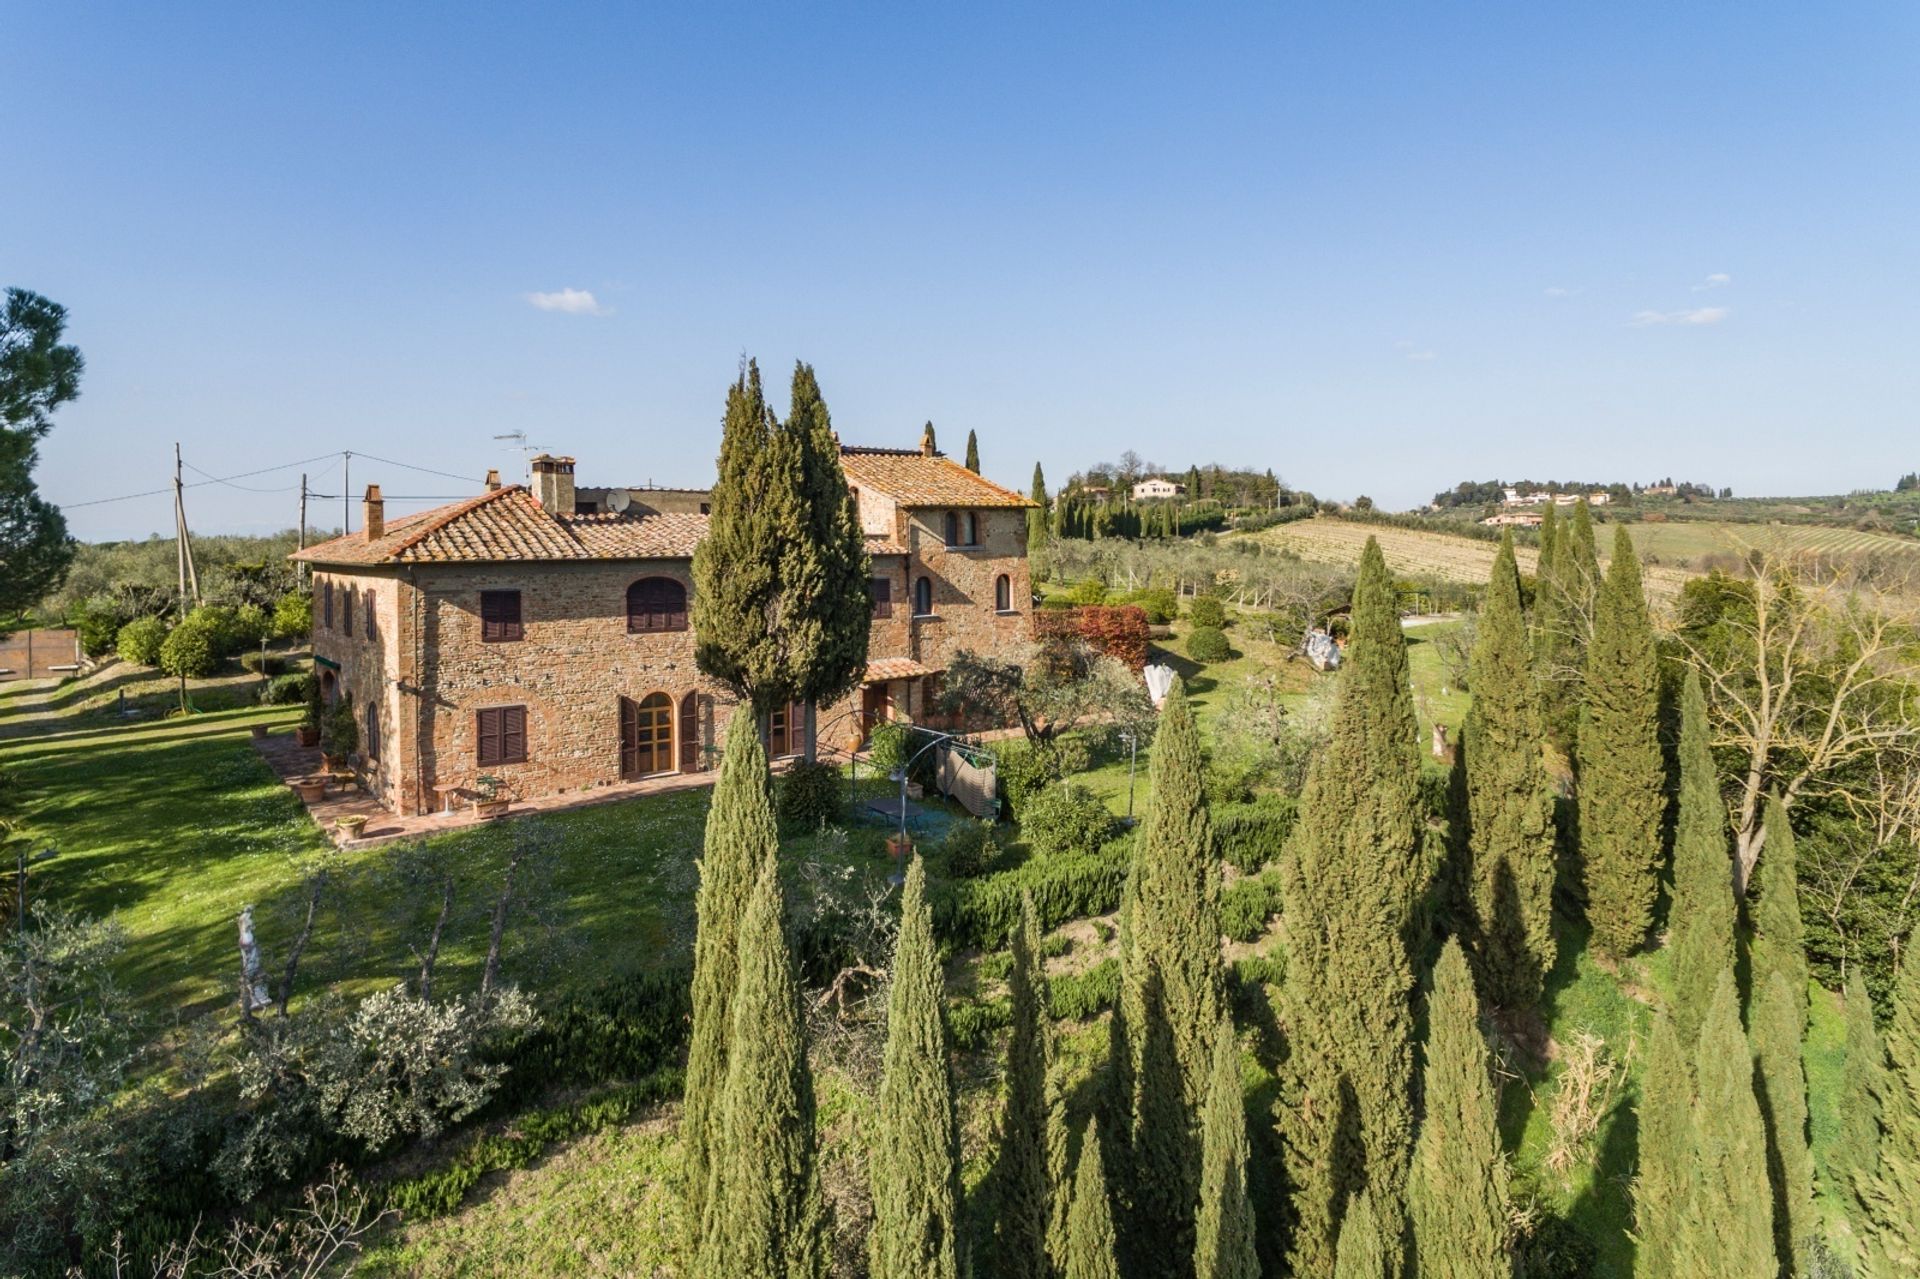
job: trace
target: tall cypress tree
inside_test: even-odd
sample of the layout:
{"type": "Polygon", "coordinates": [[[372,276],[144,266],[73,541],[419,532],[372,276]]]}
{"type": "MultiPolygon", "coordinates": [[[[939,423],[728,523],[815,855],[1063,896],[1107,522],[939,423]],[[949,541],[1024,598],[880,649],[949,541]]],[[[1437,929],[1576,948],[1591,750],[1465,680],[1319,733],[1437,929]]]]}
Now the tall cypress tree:
{"type": "Polygon", "coordinates": [[[1755,1192],[1756,1171],[1766,1166],[1767,1142],[1754,1090],[1754,1070],[1741,1020],[1732,969],[1722,970],[1703,1026],[1695,1059],[1698,1095],[1694,1113],[1691,1175],[1679,1225],[1676,1259],[1683,1275],[1768,1278],[1777,1274],[1771,1196],[1755,1192]]]}
{"type": "Polygon", "coordinates": [[[957,1279],[961,1266],[959,1147],[947,1037],[942,976],[925,891],[925,868],[917,855],[907,871],[889,995],[887,1038],[879,1100],[879,1131],[871,1166],[874,1219],[870,1242],[870,1272],[874,1279],[957,1279]]]}
{"type": "Polygon", "coordinates": [[[697,1240],[701,1228],[728,1071],[728,1045],[732,1030],[732,1003],[738,982],[738,933],[759,869],[777,849],[777,834],[766,759],[750,708],[740,704],[730,720],[721,765],[707,814],[696,904],[697,926],[692,983],[692,1021],[682,1123],[683,1169],[687,1221],[697,1240]]]}
{"type": "Polygon", "coordinates": [[[1222,1016],[1216,1035],[1210,1086],[1202,1127],[1203,1167],[1200,1192],[1194,1273],[1197,1279],[1259,1279],[1260,1270],[1255,1245],[1255,1226],[1248,1188],[1249,1145],[1240,1075],[1238,1046],[1230,1017],[1222,1016]]]}
{"type": "Polygon", "coordinates": [[[1030,568],[1036,581],[1044,577],[1043,565],[1034,563],[1035,557],[1044,555],[1052,527],[1049,516],[1049,500],[1041,464],[1036,461],[1029,496],[1035,505],[1029,508],[1027,515],[1027,550],[1030,568]]]}
{"type": "Polygon", "coordinates": [[[1046,1254],[1054,1276],[1064,1272],[1067,1257],[1070,1222],[1069,1214],[1074,1166],[1070,1158],[1070,1131],[1068,1123],[1066,1083],[1063,1070],[1051,1070],[1047,1082],[1047,1171],[1050,1199],[1046,1246],[1046,1254]]]}
{"type": "Polygon", "coordinates": [[[1679,752],[1680,790],[1674,848],[1673,893],[1670,914],[1676,1027],[1684,1040],[1697,1039],[1720,974],[1733,968],[1735,912],[1726,820],[1709,745],[1706,706],[1697,671],[1689,669],[1683,691],[1679,752]]]}
{"type": "Polygon", "coordinates": [[[1538,533],[1538,556],[1536,564],[1536,604],[1547,585],[1560,531],[1556,507],[1550,503],[1546,506],[1538,533]]]}
{"type": "Polygon", "coordinates": [[[787,625],[790,697],[805,706],[804,755],[811,762],[816,748],[816,707],[832,704],[858,687],[866,672],[872,610],[870,564],[856,499],[844,473],[837,437],[811,365],[796,363],[791,389],[789,417],[783,429],[796,455],[803,537],[785,547],[780,564],[785,606],[795,614],[787,625]]]}
{"type": "Polygon", "coordinates": [[[1488,1048],[1479,1028],[1479,1006],[1466,957],[1457,939],[1449,939],[1435,968],[1423,1089],[1425,1115],[1415,1147],[1408,1193],[1417,1274],[1423,1279],[1494,1279],[1511,1274],[1512,1262],[1507,1246],[1509,1202],[1507,1166],[1500,1139],[1488,1048]]]}
{"type": "Polygon", "coordinates": [[[1218,906],[1220,877],[1204,790],[1204,772],[1198,736],[1183,686],[1177,680],[1164,700],[1151,763],[1149,803],[1129,872],[1117,1029],[1124,1048],[1131,1152],[1129,1233],[1174,1256],[1192,1257],[1195,1207],[1200,1185],[1199,1115],[1207,1093],[1214,1034],[1223,1006],[1224,986],[1218,906]]]}
{"type": "Polygon", "coordinates": [[[739,981],[735,994],[726,1090],[704,1207],[703,1236],[694,1271],[698,1279],[824,1279],[827,1267],[824,1211],[816,1168],[814,1103],[799,993],[785,934],[777,860],[770,854],[761,865],[741,923],[738,942],[739,981]]]}
{"type": "Polygon", "coordinates": [[[1090,1127],[1081,1140],[1081,1153],[1073,1184],[1069,1212],[1068,1236],[1062,1273],[1065,1279],[1119,1279],[1115,1233],[1108,1188],[1102,1165],[1101,1142],[1097,1127],[1090,1127]]]}
{"type": "Polygon", "coordinates": [[[1879,1170],[1881,1104],[1887,1085],[1884,1047],[1875,1024],[1872,1004],[1857,963],[1849,973],[1845,991],[1845,1015],[1846,1033],[1843,1084],[1840,1101],[1841,1136],[1832,1153],[1835,1176],[1847,1201],[1860,1216],[1864,1217],[1868,1190],[1879,1170]]]}
{"type": "Polygon", "coordinates": [[[1504,533],[1484,603],[1471,660],[1472,699],[1463,733],[1467,783],[1475,966],[1483,994],[1498,1007],[1519,1008],[1536,1004],[1556,955],[1551,910],[1556,866],[1550,795],[1543,754],[1544,732],[1540,706],[1531,675],[1511,532],[1504,533]]]}
{"type": "Polygon", "coordinates": [[[1810,976],[1804,948],[1804,930],[1798,895],[1796,846],[1788,816],[1777,796],[1769,796],[1764,816],[1766,832],[1763,855],[1758,870],[1759,896],[1752,918],[1758,935],[1753,945],[1751,987],[1755,993],[1764,992],[1769,975],[1778,972],[1784,979],[1788,990],[1793,994],[1799,1030],[1803,1035],[1807,1020],[1807,995],[1810,976]]]}
{"type": "Polygon", "coordinates": [[[1694,1095],[1691,1064],[1671,1018],[1663,1012],[1655,1012],[1638,1108],[1638,1165],[1633,1197],[1636,1251],[1635,1272],[1638,1279],[1692,1279],[1678,1264],[1681,1219],[1692,1173],[1692,1118],[1694,1095]]]}
{"type": "MultiPolygon", "coordinates": [[[[1808,1109],[1803,1058],[1805,987],[1797,995],[1786,975],[1777,969],[1768,975],[1756,1001],[1751,1033],[1756,1067],[1756,1090],[1765,1127],[1768,1169],[1773,1192],[1776,1255],[1785,1274],[1796,1274],[1807,1244],[1817,1232],[1813,1193],[1813,1168],[1808,1141],[1808,1109]]],[[[1766,855],[1775,853],[1770,844],[1766,855]]]]}
{"type": "Polygon", "coordinates": [[[1885,1067],[1879,1081],[1879,1138],[1877,1170],[1863,1186],[1868,1254],[1877,1261],[1876,1274],[1909,1275],[1920,1273],[1920,964],[1907,952],[1895,990],[1893,1012],[1884,1037],[1885,1067]]]}
{"type": "Polygon", "coordinates": [[[1584,717],[1577,744],[1580,841],[1592,943],[1598,951],[1615,959],[1622,959],[1644,943],[1657,896],[1662,847],[1661,828],[1666,804],[1664,761],[1658,735],[1659,687],[1653,631],[1644,594],[1640,564],[1624,525],[1616,525],[1614,552],[1596,604],[1594,636],[1587,655],[1584,717]]]}
{"type": "Polygon", "coordinates": [[[981,472],[976,433],[970,429],[967,440],[965,459],[966,468],[977,474],[981,472]]]}
{"type": "Polygon", "coordinates": [[[1395,1255],[1401,1250],[1389,1247],[1376,1211],[1372,1192],[1363,1188],[1350,1201],[1340,1228],[1336,1258],[1332,1272],[1334,1279],[1393,1279],[1401,1272],[1395,1255]]]}
{"type": "Polygon", "coordinates": [[[1050,1024],[1038,921],[1030,893],[1022,892],[1020,924],[1012,936],[1009,990],[1012,1016],[1007,1065],[1007,1097],[1000,1128],[997,1172],[998,1208],[994,1223],[997,1257],[996,1274],[1009,1279],[1048,1279],[1048,1242],[1053,1200],[1049,1170],[1049,1125],[1050,1024]]]}
{"type": "Polygon", "coordinates": [[[1417,798],[1420,747],[1393,584],[1377,541],[1367,540],[1355,588],[1349,642],[1327,744],[1310,766],[1298,825],[1282,863],[1284,911],[1289,949],[1284,999],[1292,1055],[1289,1066],[1299,1101],[1283,1113],[1283,1133],[1296,1225],[1291,1243],[1293,1270],[1301,1275],[1326,1275],[1335,1264],[1337,1222],[1349,1197],[1367,1185],[1389,1241],[1403,1237],[1405,1183],[1413,1142],[1411,1097],[1413,968],[1408,945],[1416,908],[1430,877],[1417,798]]]}

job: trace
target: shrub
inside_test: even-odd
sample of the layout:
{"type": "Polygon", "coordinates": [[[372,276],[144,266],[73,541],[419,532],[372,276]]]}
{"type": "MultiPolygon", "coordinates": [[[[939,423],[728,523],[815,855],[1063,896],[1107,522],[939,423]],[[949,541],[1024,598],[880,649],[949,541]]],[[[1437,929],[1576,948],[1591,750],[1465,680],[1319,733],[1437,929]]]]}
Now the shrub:
{"type": "Polygon", "coordinates": [[[1222,859],[1245,874],[1252,874],[1279,860],[1297,817],[1297,801],[1283,797],[1266,797],[1253,803],[1224,805],[1215,809],[1212,815],[1217,849],[1222,859]]]}
{"type": "Polygon", "coordinates": [[[1000,850],[996,841],[992,825],[988,822],[968,820],[955,823],[948,831],[940,846],[945,855],[948,874],[956,878],[973,878],[985,872],[998,857],[1000,850]]]}
{"type": "Polygon", "coordinates": [[[1003,945],[1020,918],[1022,893],[1031,893],[1041,928],[1049,930],[1068,920],[1107,913],[1118,908],[1131,856],[1131,836],[1117,839],[1090,853],[1033,858],[1014,868],[966,881],[950,881],[938,887],[933,898],[936,930],[943,940],[957,947],[997,948],[1003,945]]]}
{"type": "Polygon", "coordinates": [[[1126,596],[1123,602],[1140,607],[1150,625],[1166,625],[1178,617],[1178,598],[1172,590],[1164,588],[1150,588],[1134,591],[1126,596]]]}
{"type": "Polygon", "coordinates": [[[253,650],[244,652],[239,656],[240,665],[247,671],[271,677],[283,675],[287,669],[287,659],[280,654],[268,653],[253,650]]]}
{"type": "Polygon", "coordinates": [[[1051,1016],[1058,1019],[1086,1020],[1115,1005],[1118,999],[1120,968],[1118,959],[1109,957],[1083,973],[1058,976],[1048,980],[1048,1005],[1051,1016]]]}
{"type": "Polygon", "coordinates": [[[69,620],[76,632],[83,653],[90,658],[98,658],[114,650],[118,634],[127,619],[125,614],[110,597],[96,596],[84,600],[72,611],[69,620]]]}
{"type": "Polygon", "coordinates": [[[160,648],[158,665],[166,674],[195,678],[211,675],[218,669],[223,655],[219,633],[220,619],[206,617],[206,610],[195,610],[169,633],[160,648]]]}
{"type": "Polygon", "coordinates": [[[299,704],[307,700],[309,685],[315,682],[310,674],[293,673],[280,675],[271,679],[261,690],[259,697],[261,704],[278,706],[299,704]]]}
{"type": "Polygon", "coordinates": [[[256,647],[269,637],[271,629],[271,620],[263,608],[255,603],[243,603],[228,612],[223,633],[227,652],[235,652],[245,648],[256,647]]]}
{"type": "Polygon", "coordinates": [[[1223,628],[1228,624],[1224,603],[1218,596],[1208,595],[1201,595],[1194,598],[1188,609],[1190,619],[1195,627],[1223,628]]]}
{"type": "Polygon", "coordinates": [[[116,637],[116,649],[121,659],[136,664],[150,667],[159,665],[161,650],[168,636],[168,628],[161,618],[148,616],[136,619],[120,627],[116,637]]]}
{"type": "Polygon", "coordinates": [[[1188,634],[1187,647],[1188,656],[1197,661],[1214,662],[1230,660],[1235,654],[1223,630],[1210,626],[1197,626],[1188,634]]]}
{"type": "Polygon", "coordinates": [[[838,766],[829,763],[800,761],[793,764],[779,781],[777,798],[779,818],[784,826],[803,831],[814,831],[826,825],[837,823],[842,818],[845,794],[844,780],[838,766]]]}
{"type": "Polygon", "coordinates": [[[359,747],[359,727],[352,708],[352,699],[342,694],[326,711],[321,721],[323,753],[339,759],[351,754],[359,747]]]}
{"type": "Polygon", "coordinates": [[[996,775],[1014,814],[1018,816],[1034,796],[1061,777],[1060,755],[1050,746],[1017,741],[995,747],[996,775]]]}
{"type": "Polygon", "coordinates": [[[272,634],[278,638],[305,639],[312,633],[312,601],[310,593],[303,590],[283,595],[275,605],[272,621],[272,634]]]}
{"type": "Polygon", "coordinates": [[[1072,604],[1079,606],[1099,605],[1105,602],[1107,591],[1104,581],[1096,577],[1088,577],[1074,583],[1067,593],[1067,597],[1072,604]]]}
{"type": "Polygon", "coordinates": [[[892,721],[883,721],[872,728],[869,738],[868,751],[871,764],[882,773],[890,773],[903,767],[907,761],[912,732],[903,724],[892,721]]]}
{"type": "Polygon", "coordinates": [[[1250,943],[1266,931],[1267,921],[1281,909],[1281,896],[1277,874],[1270,871],[1260,875],[1242,878],[1224,890],[1220,900],[1220,915],[1222,930],[1232,940],[1250,943]]]}
{"type": "Polygon", "coordinates": [[[1064,594],[1051,594],[1043,597],[1040,607],[1046,610],[1068,610],[1074,607],[1073,601],[1064,594]]]}
{"type": "Polygon", "coordinates": [[[1090,853],[1111,837],[1117,825],[1115,818],[1104,802],[1084,787],[1062,783],[1043,790],[1031,798],[1020,814],[1021,833],[1034,853],[1043,856],[1065,853],[1090,853]]]}

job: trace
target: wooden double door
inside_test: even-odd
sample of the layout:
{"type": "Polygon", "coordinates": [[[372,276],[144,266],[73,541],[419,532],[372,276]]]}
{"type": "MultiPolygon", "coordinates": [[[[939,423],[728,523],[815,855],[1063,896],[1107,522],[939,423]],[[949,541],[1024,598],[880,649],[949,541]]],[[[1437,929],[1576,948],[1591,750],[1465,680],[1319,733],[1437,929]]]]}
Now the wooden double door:
{"type": "Polygon", "coordinates": [[[620,771],[623,779],[631,780],[677,771],[698,771],[698,694],[687,692],[678,706],[666,692],[654,692],[636,701],[622,696],[619,703],[620,771]]]}

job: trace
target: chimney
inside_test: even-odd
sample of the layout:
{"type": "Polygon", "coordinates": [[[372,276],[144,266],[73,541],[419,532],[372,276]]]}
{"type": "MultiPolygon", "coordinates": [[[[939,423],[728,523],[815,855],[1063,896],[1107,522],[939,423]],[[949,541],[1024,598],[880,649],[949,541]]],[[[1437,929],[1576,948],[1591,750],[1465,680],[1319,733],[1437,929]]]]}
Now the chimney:
{"type": "Polygon", "coordinates": [[[541,506],[550,514],[558,516],[571,516],[575,509],[575,459],[571,457],[557,457],[544,453],[531,459],[533,491],[541,506]]]}
{"type": "Polygon", "coordinates": [[[923,456],[931,457],[936,455],[936,439],[933,424],[929,421],[924,428],[920,443],[920,451],[923,456]]]}
{"type": "Polygon", "coordinates": [[[490,468],[486,474],[485,487],[486,491],[491,492],[499,490],[502,486],[499,472],[497,468],[490,468]]]}
{"type": "Polygon", "coordinates": [[[366,541],[370,542],[380,539],[384,534],[384,503],[380,487],[377,483],[367,485],[364,500],[363,522],[366,541]]]}

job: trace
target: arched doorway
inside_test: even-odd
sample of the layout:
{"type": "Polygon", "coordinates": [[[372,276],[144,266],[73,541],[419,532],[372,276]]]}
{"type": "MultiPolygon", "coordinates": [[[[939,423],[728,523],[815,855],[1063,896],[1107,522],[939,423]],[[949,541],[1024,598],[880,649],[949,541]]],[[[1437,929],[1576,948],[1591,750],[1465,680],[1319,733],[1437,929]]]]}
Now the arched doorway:
{"type": "Polygon", "coordinates": [[[623,696],[620,700],[620,730],[621,774],[624,779],[631,780],[673,771],[675,767],[673,745],[674,703],[665,692],[655,692],[636,702],[623,696]]]}

